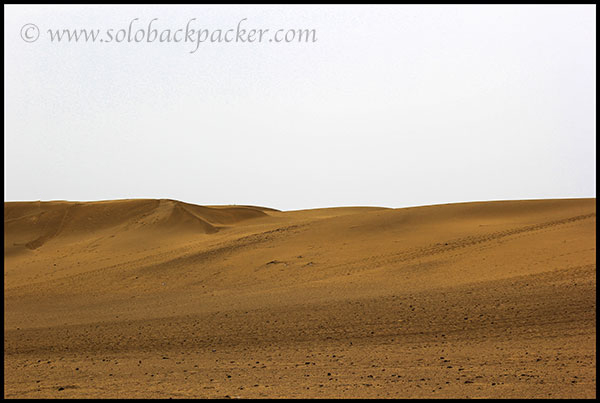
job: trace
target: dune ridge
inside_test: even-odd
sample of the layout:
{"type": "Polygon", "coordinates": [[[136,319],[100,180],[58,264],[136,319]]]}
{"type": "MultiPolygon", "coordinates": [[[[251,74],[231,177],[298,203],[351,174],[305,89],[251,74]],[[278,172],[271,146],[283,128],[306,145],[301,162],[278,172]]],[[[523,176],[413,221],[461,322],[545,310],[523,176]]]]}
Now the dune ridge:
{"type": "Polygon", "coordinates": [[[51,239],[62,235],[66,237],[70,236],[89,235],[100,231],[111,230],[116,233],[127,229],[144,227],[145,231],[156,229],[162,231],[177,231],[203,233],[216,233],[221,226],[234,224],[244,220],[267,216],[259,207],[203,207],[173,200],[152,200],[138,199],[128,200],[93,202],[6,202],[4,211],[5,221],[5,233],[15,238],[5,240],[5,252],[12,247],[24,246],[29,249],[37,249],[51,239]]]}

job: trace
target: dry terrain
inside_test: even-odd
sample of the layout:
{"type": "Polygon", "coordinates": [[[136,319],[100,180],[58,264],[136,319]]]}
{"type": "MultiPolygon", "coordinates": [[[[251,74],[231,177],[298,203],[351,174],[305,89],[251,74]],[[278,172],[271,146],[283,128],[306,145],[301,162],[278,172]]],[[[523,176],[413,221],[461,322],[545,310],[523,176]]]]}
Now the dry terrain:
{"type": "Polygon", "coordinates": [[[378,397],[391,398],[578,397],[596,397],[596,199],[579,199],[479,202],[396,209],[361,207],[321,209],[285,212],[252,206],[201,206],[165,199],[88,202],[4,202],[4,398],[167,398],[378,397]]]}

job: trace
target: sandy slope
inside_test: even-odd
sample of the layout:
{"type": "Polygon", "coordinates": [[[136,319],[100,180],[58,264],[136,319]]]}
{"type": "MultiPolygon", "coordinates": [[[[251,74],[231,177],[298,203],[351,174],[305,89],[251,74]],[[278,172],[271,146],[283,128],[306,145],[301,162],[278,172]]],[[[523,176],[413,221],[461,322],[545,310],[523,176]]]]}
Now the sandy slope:
{"type": "Polygon", "coordinates": [[[5,203],[4,336],[5,397],[544,397],[594,397],[596,393],[595,361],[596,321],[596,199],[573,199],[452,204],[401,209],[341,208],[285,212],[250,206],[198,206],[171,200],[129,200],[86,203],[46,202],[5,203]]]}

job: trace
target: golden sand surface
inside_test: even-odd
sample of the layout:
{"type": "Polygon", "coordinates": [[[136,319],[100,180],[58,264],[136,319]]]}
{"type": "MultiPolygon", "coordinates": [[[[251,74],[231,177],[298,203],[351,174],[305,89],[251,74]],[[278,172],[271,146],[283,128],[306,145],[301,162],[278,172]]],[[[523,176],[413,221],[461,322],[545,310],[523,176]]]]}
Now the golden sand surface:
{"type": "Polygon", "coordinates": [[[167,199],[90,202],[4,202],[4,398],[276,398],[375,398],[596,397],[596,199],[566,199],[461,203],[397,209],[369,207],[332,208],[284,212],[253,206],[200,206],[167,199]]]}

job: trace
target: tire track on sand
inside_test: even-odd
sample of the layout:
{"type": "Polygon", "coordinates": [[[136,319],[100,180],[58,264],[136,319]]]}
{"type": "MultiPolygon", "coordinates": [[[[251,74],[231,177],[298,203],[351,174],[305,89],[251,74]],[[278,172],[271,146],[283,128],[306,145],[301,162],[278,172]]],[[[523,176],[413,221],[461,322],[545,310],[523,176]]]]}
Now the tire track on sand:
{"type": "Polygon", "coordinates": [[[562,225],[595,217],[597,213],[580,215],[559,220],[548,221],[548,222],[510,229],[477,236],[470,236],[453,240],[443,243],[438,243],[415,249],[408,251],[404,257],[408,257],[408,260],[418,257],[424,257],[459,249],[497,240],[519,234],[536,231],[555,226],[562,225]]]}
{"type": "Polygon", "coordinates": [[[354,261],[336,265],[331,267],[338,267],[352,265],[360,265],[367,266],[371,269],[390,264],[401,263],[421,258],[432,256],[498,240],[520,234],[537,231],[552,227],[571,223],[595,217],[597,213],[591,213],[552,221],[504,230],[476,236],[469,236],[448,241],[441,243],[430,244],[426,246],[412,248],[404,251],[390,254],[372,256],[354,261]]]}

